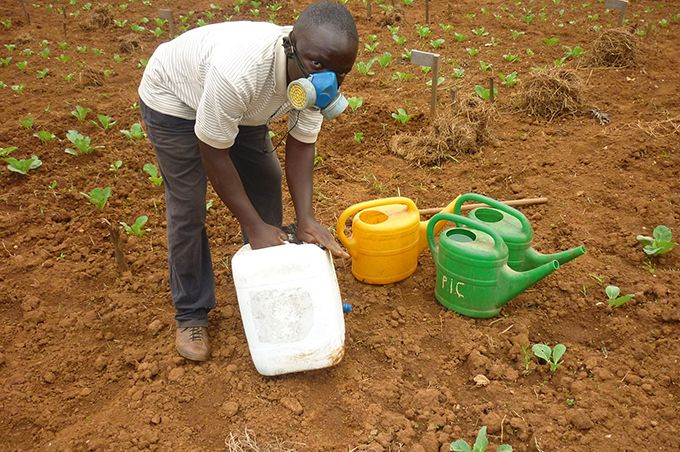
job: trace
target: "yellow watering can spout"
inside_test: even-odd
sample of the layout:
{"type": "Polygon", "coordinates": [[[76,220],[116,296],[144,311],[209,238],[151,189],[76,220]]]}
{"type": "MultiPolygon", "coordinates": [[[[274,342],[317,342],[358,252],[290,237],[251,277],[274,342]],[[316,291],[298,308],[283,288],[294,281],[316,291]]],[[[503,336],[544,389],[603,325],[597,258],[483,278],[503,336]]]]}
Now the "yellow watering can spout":
{"type": "MultiPolygon", "coordinates": [[[[419,230],[419,251],[421,251],[428,246],[427,229],[428,224],[430,220],[424,220],[420,221],[419,230]]],[[[453,201],[441,210],[440,212],[453,213],[456,203],[459,197],[456,197],[453,201]]],[[[442,221],[443,222],[439,222],[435,225],[433,233],[436,235],[442,230],[446,223],[442,221]]]]}

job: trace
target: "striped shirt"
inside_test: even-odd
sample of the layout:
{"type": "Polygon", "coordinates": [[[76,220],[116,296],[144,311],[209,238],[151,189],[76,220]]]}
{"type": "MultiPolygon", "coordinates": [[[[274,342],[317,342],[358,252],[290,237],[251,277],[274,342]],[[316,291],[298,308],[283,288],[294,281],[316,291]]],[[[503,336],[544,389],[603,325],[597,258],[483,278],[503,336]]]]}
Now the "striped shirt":
{"type": "MultiPolygon", "coordinates": [[[[141,100],[152,109],[168,115],[196,121],[195,132],[200,140],[215,148],[224,149],[231,147],[238,133],[238,125],[254,126],[266,124],[292,110],[292,106],[287,99],[287,61],[281,40],[293,29],[264,22],[226,22],[193,29],[158,47],[148,61],[138,90],[141,100]]],[[[288,127],[292,136],[303,143],[315,143],[324,117],[318,111],[309,109],[288,114],[288,127]]]]}

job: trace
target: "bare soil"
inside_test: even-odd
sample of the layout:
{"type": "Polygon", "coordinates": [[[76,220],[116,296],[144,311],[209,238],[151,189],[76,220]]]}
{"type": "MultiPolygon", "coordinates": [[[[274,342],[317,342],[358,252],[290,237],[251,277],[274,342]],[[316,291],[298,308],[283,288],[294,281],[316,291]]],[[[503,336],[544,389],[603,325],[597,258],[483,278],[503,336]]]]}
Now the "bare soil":
{"type": "MultiPolygon", "coordinates": [[[[208,222],[216,276],[218,307],[210,314],[213,360],[201,365],[184,361],[174,350],[174,323],[167,278],[163,190],[150,182],[141,167],[155,158],[149,141],[132,142],[118,132],[141,119],[135,106],[140,64],[168,34],[152,35],[159,8],[171,7],[176,20],[194,10],[187,23],[255,18],[248,4],[235,14],[230,0],[211,18],[209,1],[185,2],[166,0],[147,5],[139,1],[105,6],[114,20],[129,20],[120,28],[104,13],[85,10],[82,1],[62,14],[44,2],[27,3],[30,25],[17,2],[1,2],[0,19],[13,21],[1,34],[0,57],[14,59],[0,69],[2,99],[0,147],[16,146],[15,158],[38,155],[44,164],[25,177],[2,168],[0,182],[0,448],[4,450],[228,450],[228,439],[248,433],[262,445],[277,442],[295,450],[380,450],[440,451],[459,437],[471,442],[481,426],[487,426],[492,446],[507,443],[519,451],[680,450],[680,297],[677,290],[680,250],[649,260],[635,238],[664,223],[680,234],[679,137],[680,1],[632,1],[626,14],[639,46],[635,66],[623,68],[590,67],[583,56],[564,63],[582,79],[584,111],[547,121],[518,112],[514,106],[523,86],[503,87],[497,75],[518,71],[521,81],[529,81],[532,66],[552,66],[568,47],[581,46],[588,53],[599,32],[616,25],[617,15],[598,2],[537,1],[431,2],[431,37],[419,39],[415,25],[424,23],[424,2],[386,12],[374,2],[371,20],[359,0],[347,2],[357,19],[361,36],[360,62],[389,50],[395,58],[386,69],[373,64],[373,77],[352,72],[342,87],[347,96],[362,96],[365,106],[323,126],[315,175],[315,206],[318,219],[331,228],[344,208],[361,201],[401,194],[423,208],[443,206],[460,193],[479,192],[500,200],[545,196],[549,203],[523,209],[535,230],[534,247],[543,252],[556,252],[584,243],[589,251],[506,304],[497,318],[481,320],[462,317],[441,306],[434,298],[435,267],[428,251],[422,253],[416,273],[405,281],[384,286],[363,285],[351,275],[351,262],[335,261],[342,295],[355,309],[346,318],[346,355],[334,368],[270,378],[259,376],[252,364],[239,315],[230,270],[230,257],[242,245],[238,224],[212,191],[208,222]],[[390,151],[389,142],[396,133],[429,134],[429,75],[398,58],[405,48],[427,50],[435,38],[444,38],[438,108],[451,108],[451,92],[470,93],[494,75],[498,89],[490,129],[494,139],[474,152],[452,155],[437,166],[416,166],[390,151]],[[127,271],[119,274],[106,221],[131,223],[139,214],[149,215],[148,231],[141,239],[122,235],[127,271]],[[553,374],[534,358],[526,370],[521,348],[538,342],[567,345],[564,364],[553,374]],[[66,155],[68,129],[87,134],[100,149],[88,156],[66,155]],[[108,132],[70,115],[77,103],[118,121],[108,132]],[[604,288],[609,283],[637,296],[621,308],[608,309],[604,288]],[[103,211],[96,210],[80,193],[109,185],[114,193],[103,211]],[[384,24],[398,25],[407,42],[399,47],[384,24]],[[400,126],[390,115],[401,107],[415,116],[400,126]],[[40,129],[54,133],[59,139],[42,144],[33,134],[40,129]],[[587,112],[593,108],[610,114],[605,126],[587,112]],[[372,33],[380,43],[373,55],[363,49],[372,33]],[[30,114],[36,119],[32,130],[23,128],[17,120],[30,114]],[[144,17],[151,19],[141,33],[130,29],[144,17]],[[395,71],[413,74],[409,81],[391,80],[395,71]],[[108,168],[118,158],[125,163],[116,173],[108,168]],[[491,72],[481,72],[479,60],[493,64],[491,72]],[[456,42],[453,31],[467,35],[467,42],[456,42]],[[39,80],[35,71],[47,67],[50,74],[39,80]],[[364,132],[365,141],[355,144],[354,132],[364,132]],[[466,70],[463,79],[452,76],[456,67],[466,70]],[[481,49],[474,58],[465,51],[467,47],[481,49]],[[506,54],[518,54],[519,61],[507,62],[506,54]],[[10,88],[25,83],[22,95],[10,88]],[[510,30],[525,32],[514,39],[510,30]],[[27,60],[25,71],[15,65],[27,60]],[[446,32],[438,24],[454,25],[446,32]]],[[[308,2],[283,0],[276,21],[287,24],[308,2]]],[[[267,0],[259,7],[261,21],[268,19],[267,0]]],[[[286,219],[293,222],[292,204],[287,200],[286,219]]],[[[285,124],[272,126],[281,140],[285,124]]]]}

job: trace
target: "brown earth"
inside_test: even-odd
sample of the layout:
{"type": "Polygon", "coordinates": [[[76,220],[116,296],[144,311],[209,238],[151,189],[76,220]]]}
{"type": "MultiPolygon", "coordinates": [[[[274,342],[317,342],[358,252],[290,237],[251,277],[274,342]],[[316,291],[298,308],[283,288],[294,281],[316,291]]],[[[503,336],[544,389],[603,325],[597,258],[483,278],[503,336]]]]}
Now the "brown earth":
{"type": "MultiPolygon", "coordinates": [[[[241,242],[237,222],[217,198],[208,215],[219,302],[211,315],[212,361],[193,365],[175,354],[174,324],[167,280],[163,191],[149,182],[141,167],[155,159],[148,141],[132,142],[118,132],[140,119],[134,104],[142,70],[137,64],[168,36],[151,34],[159,8],[172,7],[176,19],[188,13],[187,2],[167,1],[144,4],[137,1],[107,7],[113,19],[129,21],[117,28],[100,9],[96,17],[80,1],[63,15],[46,3],[28,3],[29,25],[17,1],[0,3],[0,20],[12,19],[1,32],[1,56],[14,59],[0,69],[2,100],[0,147],[17,146],[16,158],[40,157],[43,166],[24,176],[3,169],[0,175],[0,376],[0,448],[4,450],[188,450],[229,449],[224,441],[248,431],[262,444],[277,441],[297,450],[448,450],[448,443],[460,438],[472,441],[480,427],[486,424],[493,447],[506,442],[518,450],[680,450],[680,299],[677,289],[680,250],[650,261],[634,238],[663,223],[679,232],[680,52],[679,1],[633,2],[625,16],[636,29],[638,65],[623,69],[588,67],[583,63],[598,33],[616,24],[616,14],[599,3],[558,1],[478,2],[431,2],[432,37],[419,40],[415,24],[424,22],[424,2],[385,13],[375,2],[371,20],[358,0],[347,2],[358,21],[362,40],[359,61],[373,57],[362,49],[370,34],[377,34],[377,54],[390,50],[395,60],[371,77],[352,72],[343,88],[347,96],[362,96],[365,106],[325,125],[317,147],[321,158],[315,172],[315,208],[320,221],[332,227],[342,210],[356,202],[401,194],[424,208],[444,205],[460,193],[477,192],[499,199],[547,196],[549,203],[523,209],[535,229],[535,248],[551,253],[584,243],[589,251],[506,304],[497,319],[467,319],[443,308],[433,297],[435,269],[429,252],[422,253],[416,273],[403,282],[373,287],[354,280],[350,262],[335,261],[342,295],[355,309],[346,318],[346,354],[341,364],[328,369],[271,378],[259,376],[250,360],[228,264],[241,242]],[[385,21],[398,25],[408,48],[430,49],[429,40],[443,37],[439,109],[448,108],[450,89],[469,94],[492,75],[517,71],[527,81],[534,66],[552,65],[568,47],[583,46],[585,55],[565,64],[582,78],[584,106],[609,113],[608,126],[583,113],[549,121],[529,117],[511,108],[523,85],[499,88],[490,128],[495,140],[472,154],[458,154],[434,167],[415,167],[388,150],[395,133],[425,133],[430,122],[428,76],[398,58],[403,49],[392,40],[385,21]],[[118,274],[105,218],[114,225],[148,214],[150,231],[141,239],[123,237],[129,272],[118,274]],[[567,345],[564,363],[554,374],[534,359],[525,371],[521,347],[540,342],[567,345]],[[66,155],[67,130],[76,128],[104,148],[89,156],[66,155]],[[118,123],[107,132],[69,115],[77,103],[113,117],[118,123]],[[609,283],[637,296],[620,309],[608,309],[604,288],[609,283]],[[98,211],[79,193],[109,185],[114,193],[104,211],[98,211]],[[389,115],[401,106],[416,116],[406,125],[398,125],[389,115]],[[32,133],[45,129],[59,138],[43,145],[32,133]],[[17,120],[30,114],[36,119],[32,131],[22,128],[17,120]],[[142,33],[129,29],[143,17],[151,19],[142,33]],[[391,80],[393,71],[412,73],[411,81],[391,80]],[[491,73],[481,72],[478,59],[494,65],[491,73]],[[455,66],[466,69],[462,80],[452,77],[455,66]],[[116,173],[108,168],[117,158],[125,163],[116,173]],[[353,132],[364,132],[365,142],[355,144],[353,132]],[[453,31],[467,35],[467,42],[455,42],[453,31]],[[521,58],[512,64],[502,57],[511,52],[521,58]],[[36,78],[36,70],[49,67],[47,78],[36,78]],[[468,56],[465,47],[481,49],[477,57],[468,56]],[[489,380],[484,387],[473,380],[479,374],[489,380]],[[469,30],[482,28],[490,34],[478,37],[469,30]],[[51,50],[47,59],[38,54],[44,46],[51,50]],[[25,83],[22,95],[9,87],[25,83]],[[559,37],[559,44],[544,43],[547,37],[559,37]],[[62,53],[71,59],[65,64],[56,59],[62,53]],[[510,29],[526,33],[513,39],[510,29]],[[28,61],[24,72],[14,63],[28,61]],[[439,23],[454,25],[446,32],[439,23]]],[[[218,21],[235,6],[231,0],[212,18],[208,1],[198,1],[187,24],[218,21]]],[[[276,22],[288,24],[307,1],[282,1],[276,22]]],[[[231,19],[254,17],[249,4],[231,19]]],[[[262,21],[271,12],[260,5],[262,21]]],[[[273,129],[282,137],[283,123],[273,129]]],[[[289,201],[286,220],[293,220],[289,201]]]]}

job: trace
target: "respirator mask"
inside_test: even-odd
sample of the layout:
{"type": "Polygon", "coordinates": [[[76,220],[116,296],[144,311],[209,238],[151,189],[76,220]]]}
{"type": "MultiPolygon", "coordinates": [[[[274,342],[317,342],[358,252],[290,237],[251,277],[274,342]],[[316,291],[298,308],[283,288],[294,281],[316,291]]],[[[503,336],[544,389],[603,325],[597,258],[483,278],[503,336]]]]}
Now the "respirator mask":
{"type": "Polygon", "coordinates": [[[297,55],[294,43],[292,39],[289,45],[286,49],[287,56],[294,59],[305,78],[301,78],[290,82],[287,89],[287,96],[293,107],[297,110],[302,110],[310,108],[318,108],[325,119],[333,119],[340,115],[348,106],[348,102],[342,93],[339,92],[336,74],[329,71],[310,74],[304,68],[297,55]]]}

